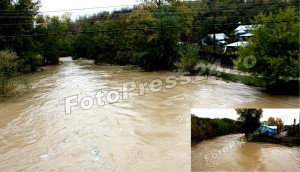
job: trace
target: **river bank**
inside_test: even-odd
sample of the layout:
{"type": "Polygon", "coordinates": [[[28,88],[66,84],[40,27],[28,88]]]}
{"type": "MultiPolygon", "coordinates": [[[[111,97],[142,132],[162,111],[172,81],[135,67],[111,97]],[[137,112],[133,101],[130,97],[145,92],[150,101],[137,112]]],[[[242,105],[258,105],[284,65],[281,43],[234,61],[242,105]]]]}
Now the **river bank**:
{"type": "Polygon", "coordinates": [[[300,138],[296,137],[279,137],[281,138],[275,137],[255,137],[247,141],[251,142],[255,142],[270,143],[278,144],[286,146],[300,146],[300,138]]]}
{"type": "Polygon", "coordinates": [[[271,94],[284,95],[292,95],[299,96],[299,90],[300,82],[299,78],[293,79],[288,80],[290,81],[285,81],[279,78],[276,85],[269,85],[267,79],[265,78],[254,76],[248,73],[244,73],[230,68],[226,68],[218,66],[212,66],[214,65],[210,66],[206,66],[207,70],[205,72],[201,71],[204,69],[199,69],[198,74],[205,76],[205,75],[210,76],[215,76],[215,77],[223,79],[223,80],[238,83],[242,83],[246,85],[258,87],[261,87],[263,91],[271,94]]]}

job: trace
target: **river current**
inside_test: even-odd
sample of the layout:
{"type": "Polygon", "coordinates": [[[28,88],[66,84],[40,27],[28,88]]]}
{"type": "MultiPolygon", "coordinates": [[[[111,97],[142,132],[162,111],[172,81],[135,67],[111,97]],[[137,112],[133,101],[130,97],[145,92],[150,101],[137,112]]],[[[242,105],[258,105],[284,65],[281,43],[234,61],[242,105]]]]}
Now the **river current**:
{"type": "MultiPolygon", "coordinates": [[[[275,107],[288,108],[299,108],[299,96],[287,96],[273,95],[262,92],[260,88],[252,87],[237,83],[226,82],[212,77],[199,77],[179,76],[179,74],[166,71],[146,72],[139,70],[124,70],[119,66],[95,66],[92,61],[86,60],[72,61],[70,57],[61,58],[62,64],[57,66],[48,66],[41,72],[25,76],[30,85],[29,91],[19,96],[0,102],[0,171],[110,171],[190,171],[191,165],[190,116],[191,108],[222,108],[245,107],[258,107],[271,108],[275,107]],[[66,105],[69,101],[70,113],[66,114],[66,105]],[[102,96],[96,100],[97,94],[102,96]]],[[[193,166],[193,170],[199,167],[193,166]]],[[[279,151],[284,148],[278,148],[279,151]]],[[[291,162],[287,161],[287,165],[291,162]]]]}

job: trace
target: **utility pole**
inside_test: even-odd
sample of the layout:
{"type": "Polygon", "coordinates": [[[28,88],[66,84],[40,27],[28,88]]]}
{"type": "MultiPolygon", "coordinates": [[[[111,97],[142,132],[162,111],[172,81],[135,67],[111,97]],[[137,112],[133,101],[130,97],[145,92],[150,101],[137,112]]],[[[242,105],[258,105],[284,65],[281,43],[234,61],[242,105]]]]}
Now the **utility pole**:
{"type": "Polygon", "coordinates": [[[215,24],[216,12],[217,11],[213,10],[213,36],[214,48],[214,52],[216,52],[216,29],[215,26],[216,28],[215,24]]]}
{"type": "Polygon", "coordinates": [[[158,5],[157,3],[158,9],[159,9],[161,5],[161,0],[158,0],[158,5]]]}
{"type": "Polygon", "coordinates": [[[216,51],[216,10],[217,6],[215,0],[211,0],[213,1],[210,1],[209,6],[210,4],[210,8],[213,14],[213,49],[215,53],[216,51]]]}

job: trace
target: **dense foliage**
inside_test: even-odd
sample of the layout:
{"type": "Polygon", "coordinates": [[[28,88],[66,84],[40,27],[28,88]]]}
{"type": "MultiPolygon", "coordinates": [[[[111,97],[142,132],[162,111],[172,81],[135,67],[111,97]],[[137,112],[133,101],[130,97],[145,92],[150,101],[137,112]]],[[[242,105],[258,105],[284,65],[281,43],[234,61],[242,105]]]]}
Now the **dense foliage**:
{"type": "Polygon", "coordinates": [[[189,45],[183,45],[179,47],[179,51],[178,52],[180,56],[180,58],[176,63],[175,61],[175,66],[179,68],[184,69],[190,73],[190,74],[194,74],[195,70],[195,66],[198,64],[199,60],[199,48],[197,44],[191,44],[189,45]]]}
{"type": "Polygon", "coordinates": [[[22,66],[24,61],[19,58],[16,54],[16,53],[8,51],[0,51],[0,100],[2,96],[3,97],[11,95],[17,89],[18,83],[13,78],[18,75],[19,72],[17,71],[20,71],[19,67],[22,66]]]}
{"type": "Polygon", "coordinates": [[[260,13],[254,20],[256,22],[264,22],[267,24],[259,25],[255,26],[253,30],[251,31],[255,36],[249,39],[249,46],[240,48],[239,51],[240,62],[239,65],[239,69],[264,77],[268,81],[268,85],[277,85],[281,78],[285,81],[289,81],[289,77],[299,77],[299,45],[300,47],[299,38],[299,22],[288,22],[292,20],[299,20],[299,10],[295,8],[287,8],[283,10],[278,10],[277,14],[271,12],[267,14],[260,13]],[[244,64],[246,60],[250,60],[250,62],[246,62],[250,64],[252,60],[256,64],[249,66],[244,64]],[[276,21],[285,20],[286,22],[277,23],[273,23],[274,19],[276,21]]]}
{"type": "Polygon", "coordinates": [[[0,16],[0,51],[8,49],[10,51],[14,51],[19,58],[23,60],[22,67],[19,68],[24,72],[35,71],[40,64],[40,60],[38,54],[39,43],[37,41],[34,37],[30,37],[22,36],[16,37],[12,35],[25,35],[34,33],[34,25],[35,17],[38,13],[39,1],[35,2],[28,0],[21,0],[15,1],[9,0],[5,0],[0,2],[0,11],[1,9],[0,16]],[[3,36],[13,36],[11,37],[1,37],[3,36]]]}
{"type": "Polygon", "coordinates": [[[240,123],[242,131],[247,137],[247,134],[252,133],[261,125],[260,120],[260,119],[262,116],[263,110],[261,109],[236,109],[236,111],[239,116],[238,120],[240,123]]]}
{"type": "Polygon", "coordinates": [[[240,128],[238,122],[228,118],[216,119],[202,118],[192,115],[191,122],[191,137],[192,143],[196,143],[203,140],[212,138],[223,135],[236,133],[240,132],[240,128]]]}
{"type": "MultiPolygon", "coordinates": [[[[179,67],[191,71],[193,64],[199,62],[194,58],[188,58],[182,55],[182,49],[180,46],[182,42],[188,45],[198,44],[200,53],[198,55],[198,59],[200,59],[212,61],[219,57],[223,51],[222,47],[212,44],[201,46],[201,40],[209,34],[221,32],[230,35],[240,22],[247,24],[253,21],[255,16],[261,13],[266,14],[269,12],[277,13],[278,9],[283,9],[287,6],[297,6],[297,1],[292,1],[281,3],[272,0],[239,2],[234,0],[227,0],[225,1],[196,1],[192,2],[170,1],[145,1],[140,5],[135,6],[133,9],[125,9],[111,13],[106,12],[102,12],[89,17],[82,17],[77,20],[75,24],[76,31],[100,31],[97,33],[84,33],[76,35],[73,46],[73,57],[77,59],[81,57],[95,59],[95,63],[111,63],[124,65],[127,64],[135,64],[140,66],[147,70],[169,69],[175,67],[179,67]],[[196,27],[189,27],[192,25],[196,27]]],[[[235,41],[239,38],[232,36],[230,41],[235,41]]]]}

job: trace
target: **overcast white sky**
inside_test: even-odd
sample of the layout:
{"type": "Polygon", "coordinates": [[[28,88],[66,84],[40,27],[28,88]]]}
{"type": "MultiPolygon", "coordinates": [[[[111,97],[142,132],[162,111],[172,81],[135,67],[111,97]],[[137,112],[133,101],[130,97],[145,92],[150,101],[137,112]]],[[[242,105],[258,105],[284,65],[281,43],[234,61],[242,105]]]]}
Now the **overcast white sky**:
{"type": "Polygon", "coordinates": [[[76,9],[89,8],[102,7],[104,8],[90,9],[82,10],[70,11],[66,11],[72,13],[72,19],[76,18],[80,15],[85,15],[85,14],[89,15],[100,12],[101,11],[112,11],[115,9],[119,9],[123,6],[124,7],[131,7],[139,2],[139,0],[41,0],[41,3],[42,7],[40,8],[40,12],[46,12],[48,13],[43,13],[51,16],[56,15],[61,15],[66,12],[48,12],[50,11],[67,10],[76,9]]]}
{"type": "MultiPolygon", "coordinates": [[[[261,119],[261,121],[268,121],[266,120],[270,117],[278,117],[282,119],[284,123],[285,124],[290,125],[288,124],[293,124],[294,118],[296,118],[296,122],[298,125],[299,121],[299,115],[300,109],[263,109],[263,116],[261,119]]],[[[235,109],[193,109],[192,108],[191,113],[196,115],[200,117],[213,118],[228,118],[236,120],[238,116],[236,113],[235,109]]]]}

